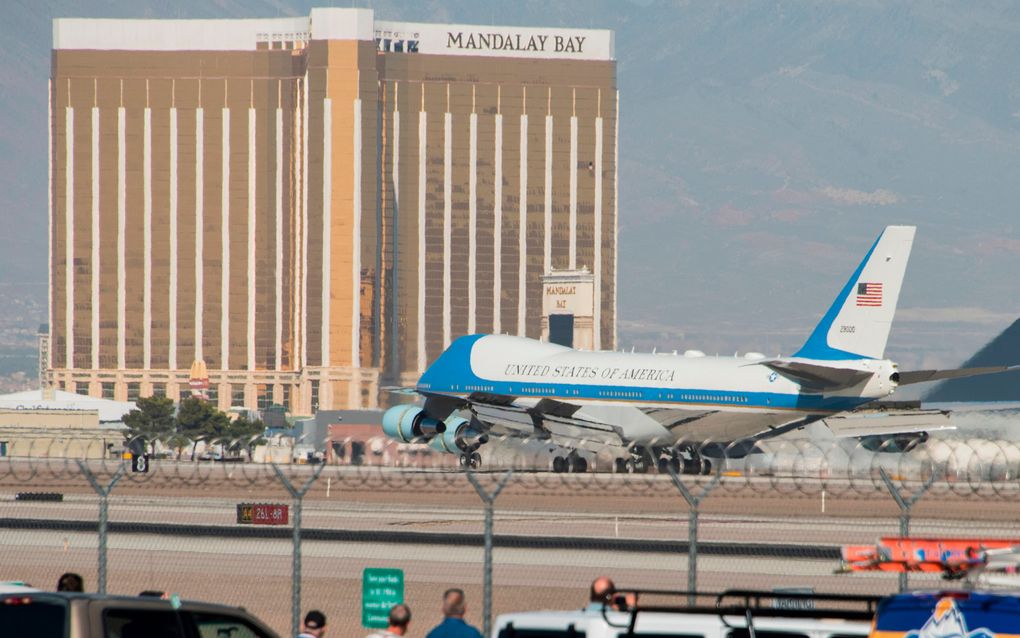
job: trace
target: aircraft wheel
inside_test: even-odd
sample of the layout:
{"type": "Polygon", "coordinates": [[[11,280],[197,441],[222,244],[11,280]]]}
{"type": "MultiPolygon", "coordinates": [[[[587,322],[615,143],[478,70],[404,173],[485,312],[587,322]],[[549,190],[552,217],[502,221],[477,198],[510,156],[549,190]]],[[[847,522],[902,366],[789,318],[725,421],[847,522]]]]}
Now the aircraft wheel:
{"type": "Polygon", "coordinates": [[[553,472],[558,473],[562,473],[567,472],[569,468],[567,459],[561,456],[557,456],[553,458],[552,466],[553,472]]]}
{"type": "Polygon", "coordinates": [[[707,459],[701,459],[700,473],[703,475],[708,475],[712,473],[712,463],[707,459]]]}
{"type": "Polygon", "coordinates": [[[657,469],[660,474],[664,474],[668,473],[668,470],[670,459],[664,457],[660,457],[657,462],[657,469]]]}
{"type": "Polygon", "coordinates": [[[584,458],[579,456],[575,456],[570,461],[570,471],[576,473],[583,473],[587,472],[588,468],[587,460],[584,458]]]}
{"type": "Polygon", "coordinates": [[[469,466],[473,469],[478,469],[481,465],[481,458],[479,452],[475,452],[470,455],[468,460],[469,466]]]}
{"type": "Polygon", "coordinates": [[[614,472],[619,474],[626,473],[626,459],[620,458],[614,458],[614,472]]]}
{"type": "Polygon", "coordinates": [[[469,466],[470,460],[467,454],[461,454],[459,458],[459,464],[461,468],[466,468],[469,466]]]}

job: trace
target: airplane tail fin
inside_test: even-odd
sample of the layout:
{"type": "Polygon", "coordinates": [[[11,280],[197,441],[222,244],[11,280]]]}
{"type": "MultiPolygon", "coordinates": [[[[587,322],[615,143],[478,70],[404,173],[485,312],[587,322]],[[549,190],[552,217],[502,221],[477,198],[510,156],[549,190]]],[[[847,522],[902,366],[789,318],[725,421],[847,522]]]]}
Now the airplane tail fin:
{"type": "Polygon", "coordinates": [[[914,226],[888,226],[879,237],[800,350],[793,356],[804,358],[827,360],[838,360],[868,358],[879,359],[883,356],[916,229],[914,226]]]}

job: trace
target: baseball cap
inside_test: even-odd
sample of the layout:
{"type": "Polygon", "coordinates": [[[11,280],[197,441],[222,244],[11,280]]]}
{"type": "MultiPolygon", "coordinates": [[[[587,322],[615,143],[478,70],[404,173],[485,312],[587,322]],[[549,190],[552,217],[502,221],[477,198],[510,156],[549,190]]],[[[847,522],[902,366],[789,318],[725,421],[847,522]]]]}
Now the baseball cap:
{"type": "Polygon", "coordinates": [[[326,618],[324,614],[317,610],[312,610],[307,613],[304,620],[305,626],[311,629],[320,629],[326,625],[326,618]]]}

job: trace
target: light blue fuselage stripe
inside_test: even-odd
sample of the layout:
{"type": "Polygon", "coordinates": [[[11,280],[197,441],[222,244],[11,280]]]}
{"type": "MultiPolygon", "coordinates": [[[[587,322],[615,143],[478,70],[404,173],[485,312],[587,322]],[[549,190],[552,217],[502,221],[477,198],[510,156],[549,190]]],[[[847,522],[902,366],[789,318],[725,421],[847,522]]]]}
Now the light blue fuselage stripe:
{"type": "Polygon", "coordinates": [[[719,390],[691,388],[687,389],[610,385],[547,383],[487,380],[479,377],[470,368],[470,354],[475,342],[484,335],[471,335],[456,340],[422,376],[417,385],[419,391],[470,394],[474,392],[524,397],[545,397],[569,401],[574,400],[621,401],[639,404],[652,403],[669,403],[683,405],[719,406],[760,410],[783,409],[823,413],[850,410],[874,399],[864,397],[719,390]]]}

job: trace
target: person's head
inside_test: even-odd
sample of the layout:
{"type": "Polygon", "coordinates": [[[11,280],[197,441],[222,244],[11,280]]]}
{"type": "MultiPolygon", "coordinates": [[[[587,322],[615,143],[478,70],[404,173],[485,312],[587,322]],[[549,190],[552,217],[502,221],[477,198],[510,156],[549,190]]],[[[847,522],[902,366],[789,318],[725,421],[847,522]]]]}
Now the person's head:
{"type": "Polygon", "coordinates": [[[399,635],[404,635],[411,620],[411,612],[409,608],[406,604],[397,604],[392,607],[389,613],[388,622],[389,625],[388,630],[393,633],[399,635]]]}
{"type": "Polygon", "coordinates": [[[593,580],[590,589],[590,602],[595,603],[610,603],[612,595],[615,590],[615,584],[609,577],[603,576],[599,576],[593,580]]]}
{"type": "Polygon", "coordinates": [[[74,592],[84,592],[84,587],[83,578],[77,573],[68,572],[60,576],[57,585],[57,591],[74,592]]]}
{"type": "Polygon", "coordinates": [[[443,597],[443,605],[442,607],[444,616],[462,618],[466,612],[465,594],[460,588],[452,588],[445,591],[443,597]]]}
{"type": "Polygon", "coordinates": [[[311,610],[306,615],[304,619],[304,632],[319,637],[325,633],[326,625],[326,617],[321,611],[315,610],[311,610]]]}

